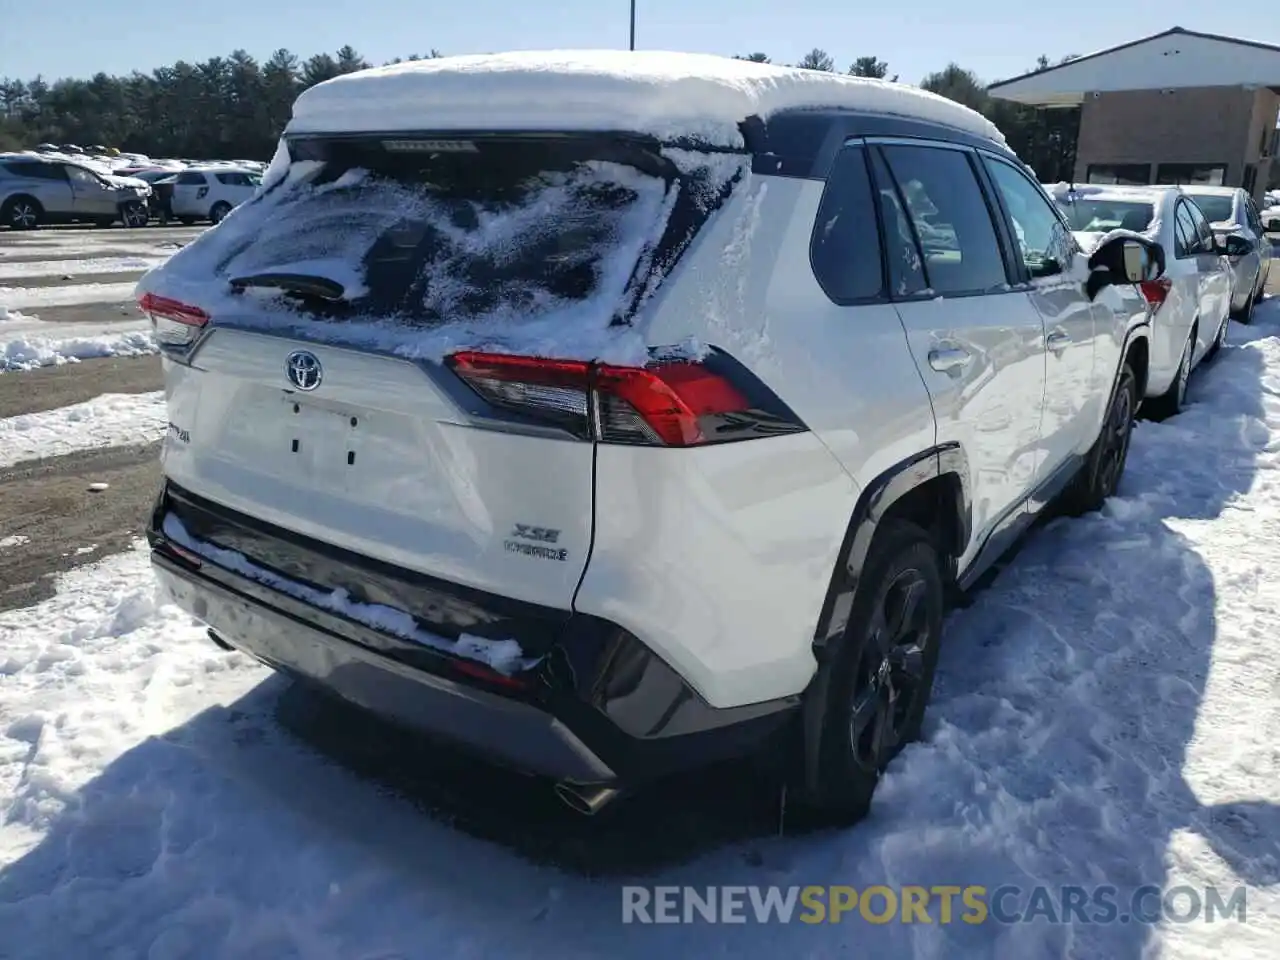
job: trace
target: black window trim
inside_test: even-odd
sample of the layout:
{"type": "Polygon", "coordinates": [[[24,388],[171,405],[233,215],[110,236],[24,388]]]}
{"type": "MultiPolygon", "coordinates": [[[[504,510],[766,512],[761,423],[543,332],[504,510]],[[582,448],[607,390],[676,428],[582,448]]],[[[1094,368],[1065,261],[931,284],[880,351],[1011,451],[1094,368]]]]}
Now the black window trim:
{"type": "MultiPolygon", "coordinates": [[[[918,302],[937,299],[962,299],[981,296],[992,296],[1025,291],[1025,265],[1018,267],[1020,260],[1012,255],[1009,228],[1004,219],[1002,207],[994,206],[991,193],[993,188],[977,155],[978,149],[968,144],[939,139],[877,136],[863,138],[868,147],[877,150],[886,169],[893,177],[892,168],[880,147],[885,146],[901,146],[951,150],[963,154],[975,179],[997,240],[1000,256],[1005,272],[1005,285],[998,289],[981,289],[969,291],[941,292],[929,288],[928,292],[899,296],[888,290],[891,302],[918,302]]],[[[879,186],[873,178],[873,198],[877,207],[877,217],[883,240],[884,220],[879,203],[879,186]]],[[[894,176],[894,182],[889,185],[903,202],[901,191],[894,176]]],[[[924,260],[923,251],[916,236],[917,252],[924,260]]],[[[912,222],[911,226],[914,237],[916,228],[912,222]]]]}

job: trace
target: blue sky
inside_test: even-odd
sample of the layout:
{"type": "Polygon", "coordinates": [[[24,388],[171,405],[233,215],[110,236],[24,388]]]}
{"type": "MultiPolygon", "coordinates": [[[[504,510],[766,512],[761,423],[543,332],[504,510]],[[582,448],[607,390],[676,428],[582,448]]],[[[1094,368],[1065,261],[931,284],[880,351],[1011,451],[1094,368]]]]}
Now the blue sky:
{"type": "MultiPolygon", "coordinates": [[[[242,47],[261,60],[282,45],[305,57],[349,43],[373,63],[435,48],[447,54],[544,47],[627,47],[628,7],[626,0],[562,0],[541,4],[508,0],[275,0],[260,3],[226,2],[175,3],[171,0],[0,2],[4,9],[0,45],[0,76],[55,78],[151,69],[182,59],[198,61],[242,47]]],[[[780,62],[792,62],[816,45],[828,50],[842,70],[858,55],[877,55],[910,83],[954,60],[990,81],[1024,73],[1042,52],[1052,58],[1088,52],[1176,26],[1280,43],[1280,21],[1261,0],[1242,0],[1228,7],[1189,0],[1166,0],[1161,5],[1092,0],[1038,6],[1021,0],[920,0],[874,4],[832,0],[638,0],[637,47],[734,54],[762,50],[780,62]]]]}

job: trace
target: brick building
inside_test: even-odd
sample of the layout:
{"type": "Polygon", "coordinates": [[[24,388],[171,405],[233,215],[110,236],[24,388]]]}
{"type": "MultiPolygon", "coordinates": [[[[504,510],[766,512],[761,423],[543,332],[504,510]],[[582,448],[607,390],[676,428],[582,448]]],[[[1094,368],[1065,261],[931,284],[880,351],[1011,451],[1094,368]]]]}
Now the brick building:
{"type": "Polygon", "coordinates": [[[1075,174],[1076,182],[1148,184],[1200,183],[1246,187],[1257,200],[1280,173],[1280,162],[1272,169],[1277,142],[1277,115],[1280,110],[1280,47],[1177,28],[992,85],[988,91],[994,97],[1043,108],[1081,108],[1075,174]]]}

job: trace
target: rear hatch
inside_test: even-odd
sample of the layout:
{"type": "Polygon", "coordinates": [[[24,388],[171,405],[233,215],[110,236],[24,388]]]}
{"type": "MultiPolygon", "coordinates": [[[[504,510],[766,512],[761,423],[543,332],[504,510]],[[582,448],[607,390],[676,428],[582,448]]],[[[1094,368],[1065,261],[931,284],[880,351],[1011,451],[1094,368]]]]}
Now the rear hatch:
{"type": "MultiPolygon", "coordinates": [[[[203,497],[290,531],[460,585],[567,611],[591,549],[594,453],[586,392],[567,382],[573,358],[633,360],[644,342],[626,323],[705,218],[708,206],[659,146],[625,138],[504,135],[463,141],[333,138],[292,141],[289,171],[142,281],[138,289],[168,358],[169,435],[165,471],[177,484],[203,497]],[[497,353],[562,358],[510,383],[488,360],[497,353]]],[[[278,569],[269,556],[249,558],[278,569]]]]}

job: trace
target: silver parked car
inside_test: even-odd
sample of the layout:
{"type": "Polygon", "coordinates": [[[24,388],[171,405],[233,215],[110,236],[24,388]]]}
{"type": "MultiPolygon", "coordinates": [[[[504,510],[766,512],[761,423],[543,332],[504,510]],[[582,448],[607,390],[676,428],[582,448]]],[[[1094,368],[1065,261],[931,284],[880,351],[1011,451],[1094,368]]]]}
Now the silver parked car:
{"type": "Polygon", "coordinates": [[[0,156],[0,221],[12,229],[33,229],[45,223],[85,221],[107,226],[119,220],[129,227],[145,226],[148,221],[147,201],[152,189],[144,182],[105,175],[78,164],[25,155],[0,156]]]}
{"type": "Polygon", "coordinates": [[[1272,243],[1266,234],[1259,210],[1250,196],[1242,188],[1189,185],[1182,188],[1183,193],[1194,201],[1209,221],[1216,237],[1235,235],[1248,239],[1254,248],[1249,254],[1229,257],[1234,279],[1231,309],[1233,318],[1243,323],[1249,323],[1255,303],[1263,298],[1273,252],[1272,243]]]}

